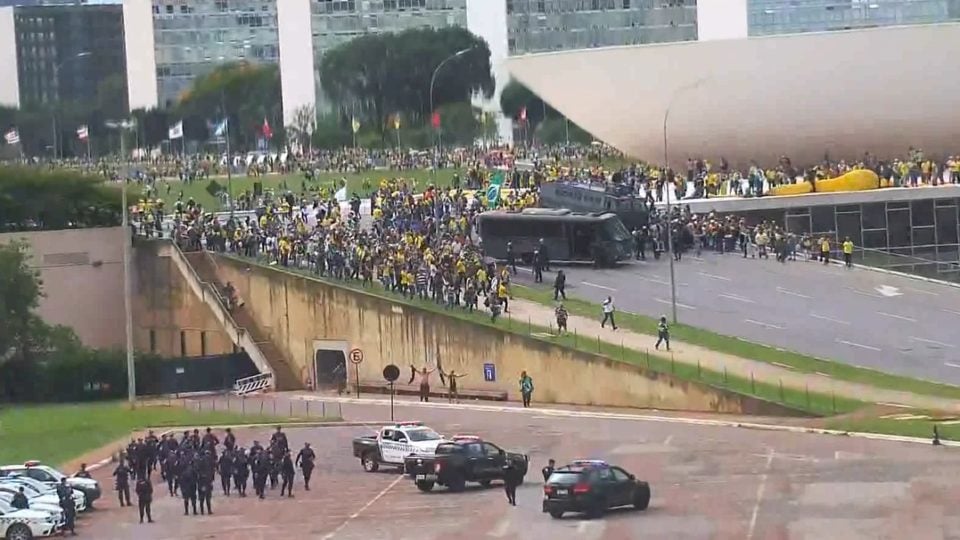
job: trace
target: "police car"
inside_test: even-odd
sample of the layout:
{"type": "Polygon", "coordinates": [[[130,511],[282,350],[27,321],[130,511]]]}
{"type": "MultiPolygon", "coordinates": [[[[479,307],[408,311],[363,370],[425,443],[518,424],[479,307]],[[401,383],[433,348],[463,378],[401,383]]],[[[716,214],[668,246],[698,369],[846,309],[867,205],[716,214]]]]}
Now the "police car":
{"type": "Polygon", "coordinates": [[[30,540],[34,538],[46,537],[55,533],[57,528],[57,522],[55,517],[49,513],[39,510],[32,509],[18,510],[11,507],[6,503],[0,501],[0,538],[7,540],[30,540]]]}
{"type": "Polygon", "coordinates": [[[66,478],[67,485],[80,492],[85,496],[87,508],[92,508],[95,501],[100,498],[102,491],[98,482],[92,479],[69,477],[56,469],[36,460],[26,461],[23,465],[9,465],[0,467],[0,479],[11,474],[17,474],[36,480],[54,488],[59,484],[62,478],[66,478]]]}
{"type": "MultiPolygon", "coordinates": [[[[24,487],[28,499],[44,495],[51,495],[56,497],[56,489],[33,479],[14,474],[0,479],[0,485],[11,486],[15,488],[24,487]]],[[[72,490],[72,494],[75,508],[78,513],[86,510],[87,506],[86,499],[82,492],[76,490],[72,490]]]]}
{"type": "MultiPolygon", "coordinates": [[[[49,513],[55,518],[58,528],[62,526],[65,522],[65,517],[63,511],[59,505],[59,501],[56,495],[44,495],[31,498],[28,496],[29,509],[43,511],[49,513]]],[[[0,508],[4,505],[11,505],[16,491],[12,486],[0,486],[0,508]]]]}
{"type": "Polygon", "coordinates": [[[364,469],[368,472],[376,472],[382,464],[403,469],[406,456],[413,454],[433,454],[439,444],[445,440],[442,436],[432,429],[424,426],[421,422],[401,422],[395,424],[383,426],[376,435],[358,437],[353,440],[353,455],[359,458],[364,469]]]}

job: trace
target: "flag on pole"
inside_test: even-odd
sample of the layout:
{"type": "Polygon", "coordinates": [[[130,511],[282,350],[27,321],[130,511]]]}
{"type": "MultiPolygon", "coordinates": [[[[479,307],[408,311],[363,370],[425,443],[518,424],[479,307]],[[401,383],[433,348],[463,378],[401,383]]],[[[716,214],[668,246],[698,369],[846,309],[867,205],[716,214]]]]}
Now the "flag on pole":
{"type": "Polygon", "coordinates": [[[89,139],[88,126],[86,125],[82,125],[77,128],[76,132],[78,139],[82,141],[86,141],[89,139]]]}
{"type": "Polygon", "coordinates": [[[500,197],[500,193],[504,180],[504,174],[502,171],[498,171],[491,176],[490,183],[487,190],[487,197],[488,207],[494,208],[498,204],[500,197]]]}
{"type": "Polygon", "coordinates": [[[352,120],[351,124],[352,130],[354,134],[358,133],[359,130],[361,126],[360,122],[355,118],[357,117],[353,117],[352,120]]]}
{"type": "Polygon", "coordinates": [[[435,129],[439,129],[441,125],[441,117],[439,112],[433,112],[432,114],[431,121],[432,127],[435,129]]]}
{"type": "Polygon", "coordinates": [[[172,140],[175,139],[183,138],[183,120],[179,121],[168,129],[168,138],[172,140]]]}
{"type": "Polygon", "coordinates": [[[268,121],[265,116],[261,130],[262,134],[265,139],[271,139],[273,134],[272,130],[268,121]]]}
{"type": "Polygon", "coordinates": [[[521,123],[525,123],[527,120],[527,109],[525,106],[521,108],[519,115],[519,119],[521,123]]]}
{"type": "Polygon", "coordinates": [[[20,144],[20,139],[18,131],[14,127],[5,133],[4,138],[6,143],[10,145],[20,144]]]}

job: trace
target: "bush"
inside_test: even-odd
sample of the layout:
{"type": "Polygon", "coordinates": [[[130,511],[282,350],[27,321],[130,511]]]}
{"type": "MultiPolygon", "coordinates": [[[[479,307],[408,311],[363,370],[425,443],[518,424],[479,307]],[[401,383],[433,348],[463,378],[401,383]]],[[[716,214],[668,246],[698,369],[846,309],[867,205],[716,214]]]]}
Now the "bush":
{"type": "MultiPolygon", "coordinates": [[[[0,167],[0,232],[31,230],[55,230],[79,228],[116,226],[121,225],[121,191],[103,183],[103,178],[68,170],[46,170],[30,167],[0,167]]],[[[131,200],[135,200],[136,194],[130,193],[131,200]]]]}

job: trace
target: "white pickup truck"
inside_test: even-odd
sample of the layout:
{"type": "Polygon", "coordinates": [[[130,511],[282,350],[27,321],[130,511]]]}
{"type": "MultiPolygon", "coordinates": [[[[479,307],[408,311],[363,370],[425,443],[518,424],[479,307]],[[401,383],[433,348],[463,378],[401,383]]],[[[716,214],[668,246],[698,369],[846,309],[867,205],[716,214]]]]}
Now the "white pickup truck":
{"type": "Polygon", "coordinates": [[[355,457],[359,458],[362,466],[368,472],[376,472],[381,465],[404,468],[404,458],[411,454],[432,454],[438,445],[445,440],[440,434],[419,422],[401,422],[395,424],[382,427],[376,435],[358,437],[353,440],[353,453],[355,457]]]}

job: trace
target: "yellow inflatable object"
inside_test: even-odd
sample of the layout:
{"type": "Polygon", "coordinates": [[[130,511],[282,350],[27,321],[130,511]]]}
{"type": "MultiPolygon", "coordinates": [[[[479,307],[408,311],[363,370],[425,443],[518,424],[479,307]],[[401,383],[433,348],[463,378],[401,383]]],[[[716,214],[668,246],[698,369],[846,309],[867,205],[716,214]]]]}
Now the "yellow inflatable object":
{"type": "MultiPolygon", "coordinates": [[[[836,178],[815,181],[815,192],[819,193],[860,191],[876,189],[882,187],[889,187],[890,182],[881,180],[875,172],[867,169],[856,169],[836,178]]],[[[813,186],[808,182],[802,182],[798,184],[790,184],[778,186],[771,188],[769,194],[776,196],[800,195],[814,192],[813,186]]]]}

